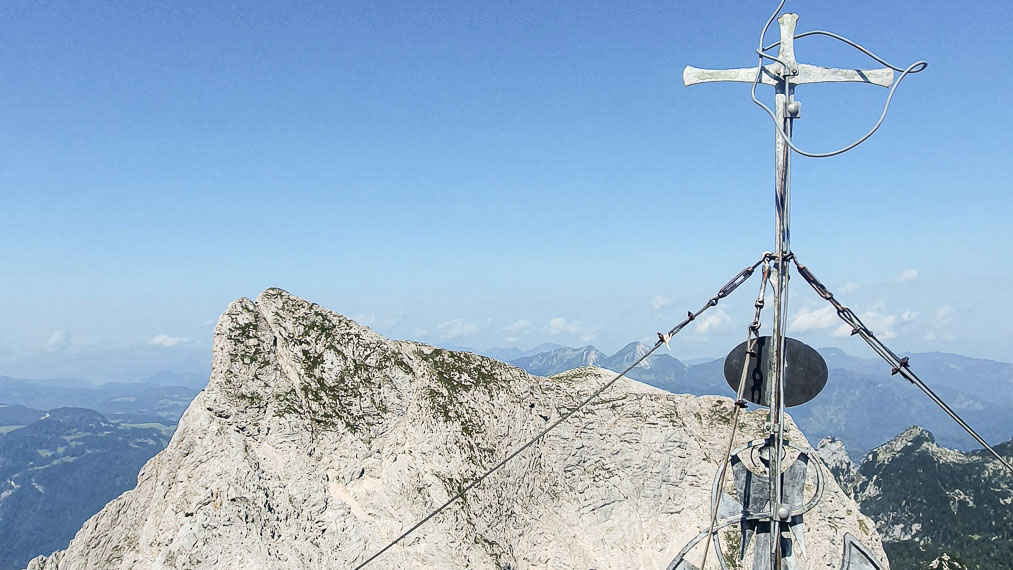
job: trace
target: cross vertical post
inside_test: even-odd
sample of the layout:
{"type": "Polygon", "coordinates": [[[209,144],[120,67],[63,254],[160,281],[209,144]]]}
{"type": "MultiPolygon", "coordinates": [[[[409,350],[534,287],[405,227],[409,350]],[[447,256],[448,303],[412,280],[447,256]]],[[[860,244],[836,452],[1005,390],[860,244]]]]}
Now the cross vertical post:
{"type": "Polygon", "coordinates": [[[770,346],[767,401],[769,405],[769,438],[765,450],[769,479],[769,559],[759,554],[754,560],[765,565],[767,570],[780,570],[784,554],[781,550],[782,524],[786,527],[790,518],[790,508],[785,504],[781,472],[784,447],[784,409],[785,337],[787,320],[788,264],[791,258],[790,237],[790,166],[791,150],[785,137],[791,138],[794,119],[800,117],[800,105],[794,98],[795,87],[801,84],[831,82],[857,82],[889,87],[893,82],[893,70],[888,68],[868,70],[835,69],[798,63],[793,49],[798,15],[786,12],[778,18],[780,34],[779,51],[774,63],[747,68],[724,70],[699,69],[687,65],[682,77],[686,86],[707,82],[748,82],[773,86],[775,90],[775,121],[779,129],[775,130],[775,248],[776,271],[772,279],[774,290],[774,315],[770,346]]]}
{"type": "MultiPolygon", "coordinates": [[[[790,215],[790,149],[781,131],[775,131],[775,233],[776,279],[774,283],[774,316],[771,340],[770,377],[773,381],[768,384],[769,420],[771,427],[771,440],[768,451],[771,523],[771,569],[776,570],[780,569],[781,521],[778,512],[783,500],[781,469],[784,429],[784,339],[785,335],[788,291],[788,257],[790,253],[789,219],[790,215]]],[[[789,79],[798,72],[798,65],[794,55],[793,42],[798,16],[794,14],[784,14],[778,20],[780,31],[780,43],[778,55],[782,80],[775,85],[775,108],[776,122],[787,136],[791,136],[793,119],[797,112],[789,112],[789,105],[794,103],[794,86],[789,79]]]]}

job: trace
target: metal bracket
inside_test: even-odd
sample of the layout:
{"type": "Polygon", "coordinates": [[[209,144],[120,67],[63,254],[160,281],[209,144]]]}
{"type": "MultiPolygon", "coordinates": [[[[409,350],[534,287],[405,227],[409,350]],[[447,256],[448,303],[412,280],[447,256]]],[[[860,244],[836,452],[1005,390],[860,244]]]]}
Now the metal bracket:
{"type": "Polygon", "coordinates": [[[785,114],[788,118],[792,119],[796,119],[800,118],[801,112],[801,102],[794,99],[785,103],[785,114]]]}

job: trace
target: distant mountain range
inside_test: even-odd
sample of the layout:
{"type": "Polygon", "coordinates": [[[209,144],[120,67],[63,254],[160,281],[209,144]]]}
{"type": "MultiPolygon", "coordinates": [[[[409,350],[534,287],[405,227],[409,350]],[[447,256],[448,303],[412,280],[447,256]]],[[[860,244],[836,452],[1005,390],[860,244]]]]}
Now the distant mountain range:
{"type": "Polygon", "coordinates": [[[78,408],[57,408],[45,413],[20,406],[0,406],[0,417],[5,421],[33,421],[0,437],[0,570],[14,570],[24,568],[32,557],[65,547],[84,522],[112,499],[135,485],[138,472],[142,465],[168,443],[168,437],[161,429],[115,424],[94,410],[78,408]]]}
{"type": "MultiPolygon", "coordinates": [[[[117,422],[139,423],[152,422],[173,426],[200,389],[188,386],[177,386],[148,383],[111,383],[95,385],[73,380],[29,380],[0,376],[0,401],[4,404],[24,406],[38,410],[45,410],[61,407],[81,407],[96,410],[117,422]]],[[[0,425],[24,425],[13,419],[4,420],[5,415],[14,412],[0,407],[0,425]]]]}
{"type": "MultiPolygon", "coordinates": [[[[873,449],[857,467],[849,461],[839,441],[829,438],[820,441],[818,453],[844,488],[876,523],[893,570],[963,569],[972,570],[1008,570],[1013,560],[1013,476],[984,450],[965,453],[939,446],[930,432],[916,426],[906,430],[890,441],[873,449]]],[[[1013,461],[1013,440],[994,446],[1008,460],[1013,461]]]]}
{"type": "MultiPolygon", "coordinates": [[[[0,570],[22,569],[32,557],[65,547],[84,521],[121,493],[134,487],[139,469],[145,462],[165,447],[181,415],[200,390],[196,387],[161,385],[155,379],[146,383],[111,383],[96,385],[72,379],[28,380],[0,376],[0,436],[0,570]]],[[[161,380],[168,380],[179,376],[166,374],[161,380]]]]}
{"type": "Polygon", "coordinates": [[[63,378],[95,384],[115,382],[137,382],[185,386],[201,388],[207,383],[210,371],[210,347],[200,349],[190,346],[168,346],[143,345],[116,349],[54,352],[13,359],[0,360],[0,374],[23,378],[63,378]]]}
{"type": "Polygon", "coordinates": [[[550,352],[565,347],[562,345],[554,343],[544,343],[527,350],[522,350],[514,347],[508,348],[492,348],[482,351],[477,351],[470,349],[464,349],[465,351],[474,352],[505,362],[509,362],[523,357],[550,352]]]}
{"type": "MultiPolygon", "coordinates": [[[[831,435],[838,458],[824,457],[844,486],[880,525],[895,570],[921,570],[937,559],[936,568],[990,570],[989,561],[1010,553],[1009,485],[980,452],[961,453],[946,447],[975,448],[974,443],[915,388],[894,375],[878,360],[852,357],[835,348],[820,349],[831,371],[826,390],[812,402],[788,410],[812,443],[831,435]],[[997,520],[998,529],[974,529],[983,520],[997,520]],[[958,516],[953,529],[932,530],[958,516]],[[903,431],[910,425],[926,425],[937,437],[921,429],[903,431]],[[858,467],[853,463],[871,450],[858,467]],[[996,500],[987,490],[1000,490],[996,500]]],[[[109,500],[133,486],[140,465],[164,447],[182,413],[207,379],[176,384],[191,373],[151,374],[144,382],[94,384],[73,379],[27,380],[0,376],[0,437],[0,486],[0,524],[0,570],[20,567],[28,557],[63,547],[81,523],[109,500]]],[[[913,369],[991,442],[1013,437],[1013,365],[943,353],[910,354],[913,369]]],[[[541,377],[589,365],[620,371],[650,348],[633,342],[610,356],[589,345],[576,349],[548,343],[525,351],[513,348],[484,351],[541,377]]],[[[686,364],[662,350],[654,353],[628,375],[633,378],[675,393],[732,395],[723,377],[723,359],[686,364]]],[[[1013,444],[998,446],[1009,456],[1013,444]]]]}
{"type": "MultiPolygon", "coordinates": [[[[851,356],[836,348],[819,349],[830,369],[830,378],[824,391],[809,403],[789,409],[789,413],[812,442],[831,435],[840,439],[857,458],[872,448],[912,425],[922,425],[936,434],[941,445],[963,449],[975,449],[976,443],[916,388],[898,376],[891,376],[889,368],[882,361],[851,356]]],[[[1013,436],[1013,364],[942,353],[909,354],[912,369],[988,441],[1003,441],[1013,436]]],[[[734,395],[723,376],[723,358],[689,366],[661,350],[656,352],[628,374],[632,378],[675,393],[734,395]]],[[[544,376],[589,365],[620,371],[650,348],[640,343],[632,343],[610,356],[589,345],[579,348],[560,347],[550,351],[514,359],[510,363],[531,373],[544,376]]]]}

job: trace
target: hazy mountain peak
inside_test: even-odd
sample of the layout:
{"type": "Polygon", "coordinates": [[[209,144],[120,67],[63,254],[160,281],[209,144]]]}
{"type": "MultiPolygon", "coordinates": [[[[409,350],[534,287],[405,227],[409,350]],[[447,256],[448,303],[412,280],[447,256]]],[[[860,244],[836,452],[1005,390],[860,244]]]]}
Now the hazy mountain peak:
{"type": "Polygon", "coordinates": [[[53,423],[93,430],[110,429],[114,429],[116,425],[109,421],[105,416],[94,410],[84,408],[70,407],[63,407],[50,410],[43,415],[38,421],[45,423],[53,423]]]}

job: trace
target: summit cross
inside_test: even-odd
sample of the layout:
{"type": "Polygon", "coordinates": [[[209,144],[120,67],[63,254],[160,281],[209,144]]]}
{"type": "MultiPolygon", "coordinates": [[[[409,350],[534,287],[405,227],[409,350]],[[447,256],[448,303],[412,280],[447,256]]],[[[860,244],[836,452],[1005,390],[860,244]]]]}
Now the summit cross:
{"type": "MultiPolygon", "coordinates": [[[[781,473],[784,444],[784,392],[786,309],[788,286],[788,263],[791,258],[789,223],[790,191],[790,149],[784,136],[791,137],[793,120],[800,117],[801,104],[793,98],[797,85],[832,82],[854,82],[890,87],[894,79],[894,71],[889,68],[865,70],[829,68],[798,63],[795,56],[794,43],[798,14],[786,13],[777,18],[781,34],[777,58],[763,55],[775,63],[746,68],[719,70],[701,69],[689,66],[684,69],[683,80],[686,86],[710,82],[742,82],[769,85],[775,88],[775,145],[775,244],[776,278],[772,277],[774,289],[774,316],[770,345],[770,365],[767,402],[770,406],[770,437],[767,449],[770,474],[781,473]]],[[[770,570],[781,569],[782,556],[780,535],[787,520],[779,515],[785,512],[785,499],[780,476],[771,476],[769,508],[770,534],[770,570]]]]}

